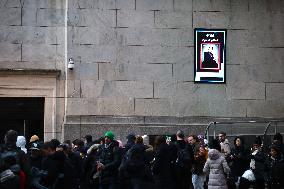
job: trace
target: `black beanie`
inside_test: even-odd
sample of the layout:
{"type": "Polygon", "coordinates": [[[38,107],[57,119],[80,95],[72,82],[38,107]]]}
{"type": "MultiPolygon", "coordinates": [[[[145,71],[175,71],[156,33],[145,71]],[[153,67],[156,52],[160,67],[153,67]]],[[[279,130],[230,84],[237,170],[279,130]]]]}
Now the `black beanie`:
{"type": "Polygon", "coordinates": [[[276,140],[281,142],[282,143],[283,142],[283,138],[281,134],[280,133],[276,133],[273,138],[273,140],[276,140]]]}
{"type": "Polygon", "coordinates": [[[262,142],[262,140],[260,136],[257,136],[255,139],[253,144],[257,144],[257,145],[261,146],[262,142]]]}

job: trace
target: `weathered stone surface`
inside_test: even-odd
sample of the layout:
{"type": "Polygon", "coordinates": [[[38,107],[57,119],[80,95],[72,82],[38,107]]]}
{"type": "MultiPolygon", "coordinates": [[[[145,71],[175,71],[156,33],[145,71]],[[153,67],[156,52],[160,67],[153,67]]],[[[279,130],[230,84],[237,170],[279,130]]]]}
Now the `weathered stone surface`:
{"type": "Polygon", "coordinates": [[[242,80],[244,81],[230,83],[227,87],[226,90],[228,100],[229,99],[265,99],[265,83],[261,82],[257,82],[246,80],[242,80]]]}
{"type": "Polygon", "coordinates": [[[234,12],[242,11],[241,12],[249,11],[249,0],[231,0],[230,3],[230,10],[234,12]]]}
{"type": "Polygon", "coordinates": [[[98,110],[98,100],[93,98],[69,98],[67,102],[67,114],[70,115],[97,115],[99,111],[98,110]]]}
{"type": "Polygon", "coordinates": [[[22,8],[22,25],[25,26],[37,26],[37,9],[33,8],[22,8]]]}
{"type": "Polygon", "coordinates": [[[156,1],[148,0],[136,0],[136,9],[139,10],[173,10],[173,0],[154,0],[156,1]]]}
{"type": "Polygon", "coordinates": [[[118,28],[117,31],[117,35],[119,42],[119,44],[126,45],[135,45],[156,46],[193,46],[193,40],[192,36],[193,34],[193,30],[191,29],[158,29],[136,28],[118,28]]]}
{"type": "Polygon", "coordinates": [[[187,63],[186,61],[183,63],[173,64],[173,79],[179,81],[193,81],[194,79],[194,64],[192,59],[189,59],[187,63]]]}
{"type": "Polygon", "coordinates": [[[284,45],[284,36],[281,32],[277,32],[277,30],[271,31],[267,31],[257,30],[255,31],[249,32],[248,41],[249,48],[250,47],[283,47],[284,45]]]}
{"type": "Polygon", "coordinates": [[[64,134],[64,140],[71,140],[71,141],[76,139],[81,138],[81,134],[80,130],[81,126],[80,124],[65,124],[64,127],[65,127],[64,130],[65,131],[64,134]]]}
{"type": "Polygon", "coordinates": [[[149,81],[153,81],[172,80],[172,65],[170,64],[100,64],[100,80],[128,80],[149,81]]]}
{"type": "Polygon", "coordinates": [[[116,57],[116,53],[117,51],[115,46],[107,45],[73,45],[73,46],[69,48],[69,56],[74,58],[76,61],[81,60],[82,63],[86,63],[105,62],[114,62],[116,57]]]}
{"type": "Polygon", "coordinates": [[[37,26],[64,26],[65,22],[65,10],[63,9],[39,9],[37,12],[37,26]]]}
{"type": "Polygon", "coordinates": [[[249,20],[248,18],[249,16],[248,12],[194,12],[193,15],[193,27],[196,28],[220,28],[241,29],[248,29],[249,27],[249,20]]]}
{"type": "Polygon", "coordinates": [[[148,27],[152,28],[154,25],[154,11],[143,11],[123,10],[119,10],[117,13],[117,26],[120,27],[148,27]]]}
{"type": "Polygon", "coordinates": [[[282,101],[284,98],[284,83],[266,83],[266,100],[282,101]]]}
{"type": "Polygon", "coordinates": [[[85,44],[104,45],[115,45],[116,43],[116,33],[114,28],[106,27],[74,27],[70,29],[70,34],[69,34],[73,44],[85,44]]]}
{"type": "Polygon", "coordinates": [[[22,2],[22,6],[25,8],[47,8],[60,9],[64,9],[66,6],[66,0],[25,0],[23,1],[22,2]]]}
{"type": "Polygon", "coordinates": [[[157,11],[155,14],[155,26],[159,28],[192,28],[192,12],[190,11],[181,11],[177,12],[163,11],[157,11]]]}
{"type": "Polygon", "coordinates": [[[123,63],[128,63],[126,62],[135,63],[181,63],[190,59],[194,57],[191,56],[194,50],[193,47],[169,47],[153,46],[147,47],[149,46],[128,46],[126,47],[122,47],[118,49],[117,61],[123,63]],[[135,54],[135,56],[132,55],[135,54]]]}
{"type": "MultiPolygon", "coordinates": [[[[262,66],[267,64],[274,65],[279,65],[283,64],[284,56],[284,49],[282,48],[256,48],[250,47],[252,48],[246,48],[245,54],[246,60],[246,64],[251,65],[255,65],[262,66]]],[[[274,69],[277,69],[275,66],[274,69]]]]}
{"type": "Polygon", "coordinates": [[[77,0],[73,0],[69,2],[69,9],[115,9],[116,7],[116,0],[83,0],[85,1],[77,0]]]}
{"type": "Polygon", "coordinates": [[[19,8],[0,8],[0,26],[6,26],[21,25],[21,9],[19,8]]]}
{"type": "Polygon", "coordinates": [[[213,0],[215,1],[207,0],[193,0],[193,10],[196,11],[228,11],[226,10],[230,9],[230,1],[224,0],[213,0]]]}
{"type": "Polygon", "coordinates": [[[154,115],[161,116],[169,116],[171,113],[171,102],[167,99],[135,99],[135,115],[143,115],[150,116],[154,115]]]}
{"type": "Polygon", "coordinates": [[[266,117],[279,118],[283,118],[283,116],[284,106],[283,101],[277,101],[279,100],[273,101],[255,100],[257,101],[249,101],[247,104],[247,116],[250,117],[266,117]]]}
{"type": "Polygon", "coordinates": [[[84,64],[80,64],[80,79],[83,80],[97,80],[98,78],[98,64],[94,63],[82,63],[84,64]]]}
{"type": "Polygon", "coordinates": [[[249,18],[249,29],[253,31],[261,30],[262,31],[269,31],[278,30],[278,29],[282,30],[284,29],[284,25],[283,21],[284,17],[284,13],[282,12],[250,12],[248,16],[249,18]]]}
{"type": "Polygon", "coordinates": [[[116,7],[117,9],[128,10],[134,10],[135,8],[135,0],[116,0],[116,7]]]}
{"type": "Polygon", "coordinates": [[[0,7],[3,8],[1,7],[6,8],[20,8],[21,6],[21,2],[18,0],[6,0],[8,1],[2,0],[2,3],[0,3],[0,7]]]}
{"type": "Polygon", "coordinates": [[[20,61],[21,59],[21,45],[19,44],[0,43],[0,61],[20,61]]]}
{"type": "Polygon", "coordinates": [[[123,98],[117,97],[119,98],[99,98],[97,99],[98,103],[97,102],[98,115],[133,115],[134,113],[134,99],[132,98],[123,98]]]}
{"type": "Polygon", "coordinates": [[[267,0],[249,0],[249,10],[253,12],[271,12],[276,11],[283,12],[284,10],[284,2],[281,0],[265,1],[267,0]]]}
{"type": "Polygon", "coordinates": [[[67,80],[67,97],[72,98],[80,98],[82,94],[81,93],[81,81],[79,80],[67,80]]]}
{"type": "Polygon", "coordinates": [[[100,26],[109,27],[115,27],[116,25],[116,18],[115,14],[116,14],[115,10],[111,10],[93,9],[76,9],[74,10],[69,10],[68,17],[68,25],[71,26],[85,26],[102,27],[100,26]]]}
{"type": "Polygon", "coordinates": [[[48,45],[50,46],[44,45],[28,45],[23,44],[22,51],[22,60],[25,61],[50,61],[48,62],[55,61],[56,59],[56,45],[48,45]]]}
{"type": "Polygon", "coordinates": [[[247,61],[246,55],[247,53],[247,48],[242,46],[238,47],[238,46],[231,45],[230,43],[226,43],[229,44],[226,49],[226,61],[227,65],[230,64],[238,64],[242,65],[246,63],[247,61]]]}
{"type": "Polygon", "coordinates": [[[174,2],[174,11],[192,11],[193,9],[192,5],[192,1],[184,0],[176,0],[172,1],[174,2]]]}
{"type": "Polygon", "coordinates": [[[152,98],[153,96],[153,83],[151,82],[128,81],[101,81],[87,80],[83,80],[81,85],[82,95],[84,97],[93,97],[97,98],[104,97],[112,98],[116,97],[141,98],[152,98]]]}
{"type": "MultiPolygon", "coordinates": [[[[9,58],[9,60],[2,62],[1,62],[0,66],[1,68],[12,69],[24,69],[28,70],[32,69],[49,70],[55,70],[56,68],[56,64],[53,60],[53,62],[45,61],[28,61],[14,60],[11,58],[9,58]]],[[[19,56],[20,59],[20,55],[16,55],[19,56]]],[[[15,58],[16,56],[12,57],[15,58]]]]}

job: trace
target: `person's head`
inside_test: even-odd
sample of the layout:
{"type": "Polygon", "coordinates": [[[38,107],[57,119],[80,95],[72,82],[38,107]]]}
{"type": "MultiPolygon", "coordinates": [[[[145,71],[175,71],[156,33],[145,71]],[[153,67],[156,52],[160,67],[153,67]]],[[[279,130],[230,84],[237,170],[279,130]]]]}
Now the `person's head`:
{"type": "Polygon", "coordinates": [[[84,143],[86,144],[87,143],[91,143],[92,141],[92,136],[90,135],[86,135],[84,138],[84,143]]]}
{"type": "Polygon", "coordinates": [[[226,133],[224,132],[220,132],[218,136],[218,138],[220,142],[224,142],[226,138],[226,133]]]}
{"type": "Polygon", "coordinates": [[[212,141],[210,145],[210,149],[215,149],[219,151],[220,153],[221,151],[221,146],[218,140],[216,139],[212,140],[212,141]]]}
{"type": "Polygon", "coordinates": [[[18,147],[25,148],[26,144],[26,138],[23,136],[18,136],[17,139],[16,146],[18,147]]]}
{"type": "Polygon", "coordinates": [[[164,136],[156,136],[155,141],[155,145],[158,146],[162,144],[166,144],[166,137],[164,136]]]}
{"type": "Polygon", "coordinates": [[[55,151],[53,143],[49,142],[45,142],[42,147],[42,151],[44,156],[48,156],[53,154],[55,151]]]}
{"type": "Polygon", "coordinates": [[[283,141],[283,137],[280,133],[276,133],[273,138],[273,143],[276,143],[274,142],[279,141],[281,144],[283,141]]]}
{"type": "Polygon", "coordinates": [[[106,144],[110,144],[114,139],[114,135],[111,131],[107,131],[104,136],[104,140],[106,144]]]}
{"type": "Polygon", "coordinates": [[[60,145],[60,141],[56,139],[53,139],[50,141],[52,144],[54,152],[59,145],[60,145]]]}
{"type": "Polygon", "coordinates": [[[198,141],[198,137],[195,135],[190,135],[188,138],[188,143],[192,145],[196,144],[198,141]]]}
{"type": "Polygon", "coordinates": [[[10,130],[6,132],[4,139],[5,143],[14,144],[16,145],[16,143],[18,135],[17,131],[11,130],[10,130]]]}
{"type": "Polygon", "coordinates": [[[262,144],[262,140],[260,136],[257,136],[254,141],[253,146],[253,150],[259,150],[260,149],[262,144]]]}
{"type": "Polygon", "coordinates": [[[184,132],[182,130],[178,130],[176,134],[177,140],[184,140],[184,132]]]}
{"type": "Polygon", "coordinates": [[[134,143],[136,138],[135,134],[133,133],[129,133],[131,134],[128,134],[126,138],[128,143],[134,143]]]}
{"type": "Polygon", "coordinates": [[[60,144],[58,147],[57,145],[56,151],[63,151],[66,156],[68,155],[70,151],[69,150],[69,145],[67,143],[64,143],[60,144]]]}
{"type": "Polygon", "coordinates": [[[31,143],[39,141],[39,137],[37,135],[33,135],[32,137],[31,135],[30,142],[31,143]]]}
{"type": "Polygon", "coordinates": [[[39,142],[34,142],[32,143],[31,144],[31,145],[29,149],[30,151],[31,157],[35,158],[41,156],[41,154],[42,144],[39,142]]]}
{"type": "Polygon", "coordinates": [[[199,154],[205,155],[206,154],[206,150],[204,146],[202,144],[199,148],[199,154]]]}
{"type": "Polygon", "coordinates": [[[275,158],[280,155],[281,151],[279,146],[274,144],[275,145],[271,145],[270,148],[270,155],[275,158]]]}
{"type": "Polygon", "coordinates": [[[80,139],[76,139],[72,142],[73,144],[73,148],[80,149],[84,147],[84,141],[80,139]]]}
{"type": "Polygon", "coordinates": [[[243,139],[240,137],[236,137],[234,140],[234,144],[236,147],[240,147],[244,145],[243,143],[243,139]]]}
{"type": "Polygon", "coordinates": [[[143,140],[142,136],[137,136],[135,142],[137,144],[143,144],[143,140]]]}

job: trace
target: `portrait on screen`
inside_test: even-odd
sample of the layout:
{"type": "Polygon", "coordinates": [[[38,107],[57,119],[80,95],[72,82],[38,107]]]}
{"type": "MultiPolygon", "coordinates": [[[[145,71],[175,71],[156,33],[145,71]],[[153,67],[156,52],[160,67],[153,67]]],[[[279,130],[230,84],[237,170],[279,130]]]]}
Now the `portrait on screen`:
{"type": "Polygon", "coordinates": [[[195,29],[195,66],[194,81],[201,83],[225,83],[225,56],[226,34],[226,30],[199,29],[195,29]]]}

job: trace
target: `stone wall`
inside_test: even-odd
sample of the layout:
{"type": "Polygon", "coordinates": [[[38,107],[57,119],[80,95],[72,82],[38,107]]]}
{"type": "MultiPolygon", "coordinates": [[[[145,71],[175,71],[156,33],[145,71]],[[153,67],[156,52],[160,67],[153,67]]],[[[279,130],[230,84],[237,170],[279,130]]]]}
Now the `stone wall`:
{"type": "Polygon", "coordinates": [[[279,0],[121,0],[2,0],[0,4],[0,68],[20,68],[58,69],[62,71],[60,82],[66,83],[67,115],[65,134],[66,138],[72,138],[84,135],[91,132],[95,135],[102,134],[93,132],[100,127],[96,120],[97,116],[104,116],[103,128],[113,128],[118,132],[132,130],[140,132],[139,128],[131,125],[148,123],[137,121],[138,118],[157,117],[160,123],[167,124],[167,118],[175,119],[171,123],[177,127],[163,130],[154,127],[157,122],[153,122],[153,127],[146,128],[144,133],[150,133],[154,134],[174,132],[179,127],[185,128],[190,127],[188,132],[198,124],[202,125],[197,132],[201,132],[209,121],[219,117],[245,119],[263,117],[284,118],[284,73],[284,38],[283,34],[284,26],[284,1],[279,0]],[[194,55],[194,39],[193,32],[194,28],[220,28],[227,29],[227,62],[226,75],[227,83],[218,85],[193,83],[194,55]],[[65,79],[64,56],[75,59],[75,67],[73,71],[68,71],[65,79]],[[188,126],[180,125],[178,120],[186,116],[188,126]],[[125,123],[125,127],[115,125],[113,120],[120,123],[125,123]],[[65,18],[65,8],[68,3],[68,19],[65,18]],[[124,116],[133,119],[131,123],[125,121],[124,116]],[[192,118],[196,124],[190,126],[192,118]],[[112,117],[120,117],[121,122],[112,117]],[[67,42],[67,55],[64,49],[67,42]],[[91,116],[95,119],[84,119],[91,116]],[[67,30],[65,30],[66,19],[67,21],[67,30]]]}

